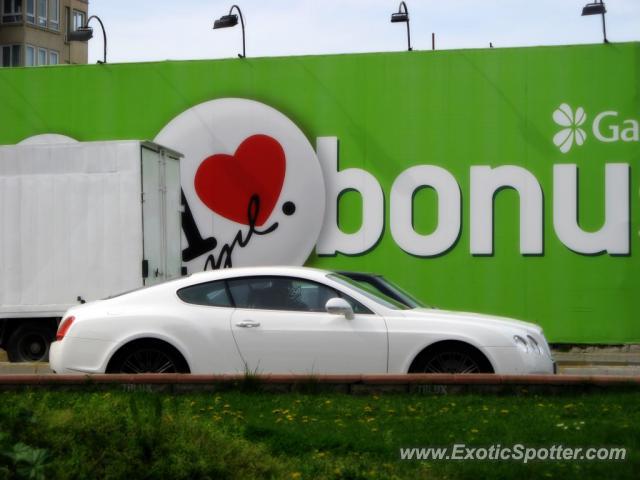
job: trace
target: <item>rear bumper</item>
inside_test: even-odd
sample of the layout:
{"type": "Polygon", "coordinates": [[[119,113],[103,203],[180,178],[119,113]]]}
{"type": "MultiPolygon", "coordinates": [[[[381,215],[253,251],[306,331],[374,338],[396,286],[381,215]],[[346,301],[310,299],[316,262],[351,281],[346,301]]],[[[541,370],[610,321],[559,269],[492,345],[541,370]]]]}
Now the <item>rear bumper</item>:
{"type": "Polygon", "coordinates": [[[55,373],[62,374],[105,373],[106,368],[106,364],[116,343],[106,341],[73,337],[66,337],[61,341],[53,342],[50,347],[49,358],[50,367],[55,373]]]}

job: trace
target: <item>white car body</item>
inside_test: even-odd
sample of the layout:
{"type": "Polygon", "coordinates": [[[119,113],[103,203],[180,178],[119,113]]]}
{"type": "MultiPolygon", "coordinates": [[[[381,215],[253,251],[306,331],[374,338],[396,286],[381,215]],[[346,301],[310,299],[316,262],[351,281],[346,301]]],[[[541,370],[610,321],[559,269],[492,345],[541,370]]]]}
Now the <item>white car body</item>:
{"type": "Polygon", "coordinates": [[[109,299],[73,307],[64,315],[76,317],[65,336],[51,345],[50,365],[56,373],[105,373],[113,355],[123,347],[141,339],[155,339],[170,345],[182,355],[191,373],[208,374],[255,372],[261,373],[342,374],[407,373],[419,353],[444,341],[464,343],[482,354],[497,374],[546,374],[554,372],[554,362],[541,328],[534,324],[493,316],[423,308],[398,310],[377,301],[331,276],[331,272],[303,267],[258,267],[204,272],[109,299]],[[249,277],[292,277],[324,285],[349,297],[370,310],[369,314],[355,313],[352,318],[334,313],[208,306],[186,303],[176,293],[183,288],[224,279],[231,281],[249,277]],[[527,346],[517,345],[516,336],[526,340],[527,346]]]}

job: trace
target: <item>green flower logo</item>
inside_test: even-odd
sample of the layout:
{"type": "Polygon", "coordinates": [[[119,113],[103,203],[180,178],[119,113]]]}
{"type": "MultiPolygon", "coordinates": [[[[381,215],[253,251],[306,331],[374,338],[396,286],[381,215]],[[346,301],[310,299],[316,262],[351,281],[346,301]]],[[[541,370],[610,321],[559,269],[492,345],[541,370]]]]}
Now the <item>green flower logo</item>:
{"type": "Polygon", "coordinates": [[[581,127],[586,120],[586,115],[583,107],[578,107],[574,114],[569,104],[563,103],[553,113],[553,119],[555,123],[564,128],[554,135],[553,140],[554,144],[558,147],[562,153],[567,153],[572,147],[574,142],[580,147],[586,139],[586,132],[581,127]]]}

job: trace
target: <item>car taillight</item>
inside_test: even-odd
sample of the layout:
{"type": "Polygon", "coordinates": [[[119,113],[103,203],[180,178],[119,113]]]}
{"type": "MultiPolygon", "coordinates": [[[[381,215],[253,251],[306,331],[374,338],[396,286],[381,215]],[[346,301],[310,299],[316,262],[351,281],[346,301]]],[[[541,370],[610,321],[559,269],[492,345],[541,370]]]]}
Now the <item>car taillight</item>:
{"type": "Polygon", "coordinates": [[[73,316],[69,316],[64,319],[61,323],[58,329],[56,336],[56,341],[58,341],[62,340],[68,331],[75,319],[75,317],[73,316]]]}

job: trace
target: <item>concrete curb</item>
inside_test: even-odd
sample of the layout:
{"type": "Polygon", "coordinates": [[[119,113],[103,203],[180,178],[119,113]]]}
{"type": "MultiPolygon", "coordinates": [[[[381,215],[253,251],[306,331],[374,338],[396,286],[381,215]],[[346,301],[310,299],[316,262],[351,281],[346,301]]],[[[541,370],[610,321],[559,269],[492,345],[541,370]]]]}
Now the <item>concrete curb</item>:
{"type": "Polygon", "coordinates": [[[608,392],[613,390],[640,391],[640,376],[564,375],[504,375],[474,374],[470,375],[428,374],[395,375],[389,374],[369,375],[215,375],[178,374],[104,375],[18,375],[0,375],[0,390],[42,389],[85,390],[92,387],[101,390],[114,389],[177,392],[238,390],[244,391],[287,392],[336,392],[357,394],[384,393],[450,394],[457,393],[515,393],[608,392]]]}
{"type": "Polygon", "coordinates": [[[640,366],[640,353],[636,352],[610,352],[586,351],[584,352],[554,352],[553,357],[559,365],[569,366],[580,365],[622,366],[640,366]]]}
{"type": "Polygon", "coordinates": [[[48,362],[33,362],[32,363],[26,362],[20,363],[0,362],[0,376],[8,374],[21,374],[25,375],[34,374],[51,374],[53,373],[48,362]]]}

